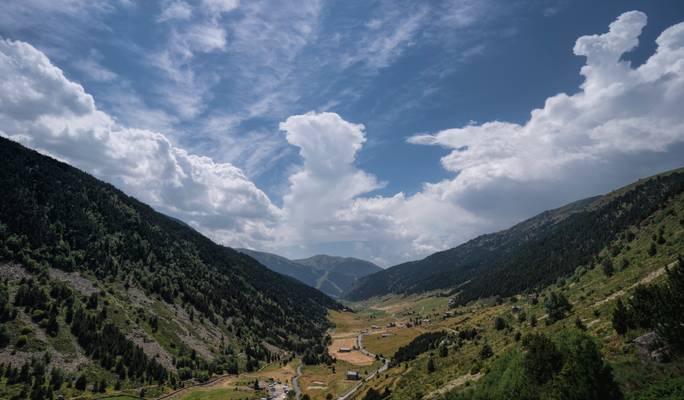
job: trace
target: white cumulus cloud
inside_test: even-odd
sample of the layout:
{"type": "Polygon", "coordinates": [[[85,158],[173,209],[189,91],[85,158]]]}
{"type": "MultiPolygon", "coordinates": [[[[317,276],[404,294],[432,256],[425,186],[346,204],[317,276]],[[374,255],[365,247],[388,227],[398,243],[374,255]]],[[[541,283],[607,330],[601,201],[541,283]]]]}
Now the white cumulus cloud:
{"type": "Polygon", "coordinates": [[[176,146],[163,133],[120,126],[108,115],[97,108],[93,99],[79,84],[69,81],[59,69],[42,53],[27,43],[3,40],[0,43],[0,73],[4,78],[0,84],[0,134],[61,159],[117,185],[127,192],[227,243],[238,244],[250,243],[253,237],[266,238],[270,225],[279,218],[280,210],[273,206],[267,196],[248,179],[239,168],[227,163],[218,163],[206,157],[192,154],[176,146]]]}

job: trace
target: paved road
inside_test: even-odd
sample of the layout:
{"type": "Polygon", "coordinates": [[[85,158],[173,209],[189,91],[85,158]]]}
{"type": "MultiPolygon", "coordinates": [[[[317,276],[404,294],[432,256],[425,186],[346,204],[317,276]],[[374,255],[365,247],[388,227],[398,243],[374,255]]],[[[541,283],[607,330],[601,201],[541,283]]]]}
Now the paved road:
{"type": "Polygon", "coordinates": [[[299,377],[301,376],[302,372],[301,373],[302,364],[301,364],[297,367],[296,371],[296,375],[292,378],[292,382],[293,388],[295,391],[296,399],[299,400],[301,397],[301,389],[299,383],[299,377]]]}
{"type": "MultiPolygon", "coordinates": [[[[378,369],[369,375],[363,380],[359,382],[350,389],[344,394],[337,399],[340,400],[347,400],[353,396],[363,385],[364,383],[369,381],[373,379],[376,375],[383,372],[387,370],[389,366],[389,360],[385,359],[384,364],[378,369]]],[[[363,337],[366,334],[362,332],[357,337],[357,344],[359,351],[368,356],[375,358],[375,354],[368,351],[363,347],[363,337]]]]}

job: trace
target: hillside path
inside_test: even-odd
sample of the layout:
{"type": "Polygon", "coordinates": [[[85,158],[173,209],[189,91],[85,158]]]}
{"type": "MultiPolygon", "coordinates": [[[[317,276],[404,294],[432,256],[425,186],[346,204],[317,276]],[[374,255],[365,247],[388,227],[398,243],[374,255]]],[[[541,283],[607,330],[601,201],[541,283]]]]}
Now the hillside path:
{"type": "Polygon", "coordinates": [[[619,290],[615,292],[609,296],[595,303],[592,307],[597,307],[604,304],[617,299],[619,297],[623,296],[626,292],[635,288],[640,285],[646,285],[650,283],[665,273],[667,269],[671,269],[675,266],[677,262],[676,261],[671,263],[666,267],[663,267],[652,272],[647,275],[634,284],[624,289],[619,290]]]}
{"type": "Polygon", "coordinates": [[[430,399],[439,396],[443,395],[456,388],[461,386],[470,381],[476,381],[480,379],[482,375],[481,372],[473,375],[469,374],[464,375],[457,378],[449,382],[443,386],[436,390],[423,397],[423,399],[430,399]]]}

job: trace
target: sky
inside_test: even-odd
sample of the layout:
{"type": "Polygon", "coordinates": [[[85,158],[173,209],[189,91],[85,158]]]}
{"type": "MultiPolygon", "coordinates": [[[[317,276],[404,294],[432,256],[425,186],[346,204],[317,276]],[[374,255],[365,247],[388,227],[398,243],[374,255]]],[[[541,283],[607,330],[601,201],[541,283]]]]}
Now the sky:
{"type": "Polygon", "coordinates": [[[180,219],[221,244],[274,252],[294,259],[320,253],[361,257],[386,267],[458,245],[481,234],[505,228],[545,210],[617,188],[640,178],[684,165],[684,3],[680,1],[452,0],[421,2],[399,1],[77,0],[8,0],[0,3],[0,134],[89,172],[167,214],[180,219]]]}

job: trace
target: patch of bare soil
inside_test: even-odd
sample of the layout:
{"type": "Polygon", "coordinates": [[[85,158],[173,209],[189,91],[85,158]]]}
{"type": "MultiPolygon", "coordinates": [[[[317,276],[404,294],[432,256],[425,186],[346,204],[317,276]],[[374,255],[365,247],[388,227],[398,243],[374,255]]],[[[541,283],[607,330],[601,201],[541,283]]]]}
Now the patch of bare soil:
{"type": "Polygon", "coordinates": [[[24,268],[17,264],[12,263],[0,264],[0,279],[4,280],[17,281],[23,278],[28,278],[31,276],[24,268]]]}
{"type": "Polygon", "coordinates": [[[587,328],[590,328],[595,325],[601,321],[600,319],[595,319],[586,324],[587,328]]]}
{"type": "MultiPolygon", "coordinates": [[[[80,366],[88,363],[89,359],[84,355],[80,354],[73,357],[63,355],[57,352],[51,351],[51,365],[56,366],[67,371],[76,371],[80,366]]],[[[0,351],[0,363],[10,364],[15,367],[21,367],[25,362],[33,357],[42,357],[44,353],[32,353],[7,348],[0,351]]]]}
{"type": "Polygon", "coordinates": [[[176,332],[181,340],[196,351],[206,359],[210,361],[214,359],[214,354],[206,343],[220,343],[221,334],[220,330],[209,321],[205,320],[205,324],[201,323],[195,317],[195,321],[190,321],[189,315],[184,308],[174,304],[173,309],[176,315],[176,319],[183,331],[176,332]]]}
{"type": "Polygon", "coordinates": [[[355,365],[362,365],[360,366],[370,365],[374,362],[374,358],[363,354],[361,351],[354,349],[357,345],[356,337],[341,338],[334,339],[328,350],[331,355],[337,359],[345,361],[355,365]],[[345,347],[353,350],[347,352],[340,352],[340,349],[345,347]]]}
{"type": "Polygon", "coordinates": [[[148,307],[152,305],[152,300],[148,298],[142,290],[136,287],[132,286],[125,292],[128,296],[131,303],[144,307],[148,307]]]}
{"type": "Polygon", "coordinates": [[[50,278],[60,280],[65,282],[80,292],[84,295],[88,296],[92,294],[101,291],[90,280],[84,277],[78,272],[67,272],[53,268],[49,268],[49,274],[50,278]]]}
{"type": "Polygon", "coordinates": [[[127,338],[137,345],[141,347],[144,352],[147,356],[155,359],[164,367],[173,371],[176,369],[173,363],[172,357],[157,341],[150,337],[146,332],[139,328],[136,328],[127,335],[127,338]]]}

